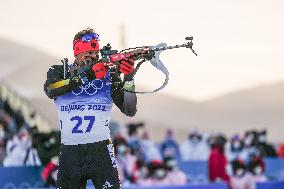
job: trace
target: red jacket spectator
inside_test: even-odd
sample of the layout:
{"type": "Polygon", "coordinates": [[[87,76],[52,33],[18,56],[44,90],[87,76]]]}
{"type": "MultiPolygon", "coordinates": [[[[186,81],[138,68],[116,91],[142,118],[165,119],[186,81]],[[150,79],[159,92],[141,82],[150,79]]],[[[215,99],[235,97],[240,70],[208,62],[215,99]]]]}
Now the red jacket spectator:
{"type": "Polygon", "coordinates": [[[279,145],[278,154],[279,159],[280,158],[284,158],[284,143],[279,145]]]}
{"type": "Polygon", "coordinates": [[[47,180],[51,173],[57,166],[58,165],[56,165],[52,162],[51,162],[47,164],[44,168],[41,174],[41,178],[45,181],[47,180]]]}
{"type": "Polygon", "coordinates": [[[229,182],[229,177],[226,172],[227,159],[226,158],[224,154],[224,149],[222,145],[214,145],[214,146],[211,151],[209,158],[209,180],[214,182],[222,180],[223,181],[229,182]]]}
{"type": "Polygon", "coordinates": [[[42,179],[45,183],[44,185],[45,187],[50,186],[55,186],[57,175],[57,171],[58,167],[59,159],[56,155],[55,157],[53,157],[49,163],[44,167],[41,173],[41,177],[42,179]]]}

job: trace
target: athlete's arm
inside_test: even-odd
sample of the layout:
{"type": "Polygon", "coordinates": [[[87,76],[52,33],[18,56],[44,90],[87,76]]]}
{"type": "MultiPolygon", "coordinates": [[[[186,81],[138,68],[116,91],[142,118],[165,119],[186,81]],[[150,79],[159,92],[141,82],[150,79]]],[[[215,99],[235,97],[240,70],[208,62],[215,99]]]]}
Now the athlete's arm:
{"type": "Polygon", "coordinates": [[[44,85],[44,90],[47,96],[52,99],[56,99],[55,98],[64,94],[67,92],[71,91],[81,85],[82,83],[81,79],[77,77],[66,79],[63,78],[64,71],[63,69],[63,65],[53,65],[49,70],[47,73],[47,79],[44,85]]]}
{"type": "Polygon", "coordinates": [[[127,81],[127,76],[125,77],[126,81],[124,85],[122,83],[120,79],[116,76],[112,76],[112,81],[111,91],[111,95],[113,100],[115,104],[120,110],[122,113],[130,117],[133,117],[136,113],[137,109],[136,108],[137,102],[137,98],[135,93],[131,93],[124,90],[123,89],[123,88],[129,91],[134,91],[135,89],[134,82],[133,80],[127,81]]]}
{"type": "Polygon", "coordinates": [[[79,74],[67,79],[64,79],[63,75],[64,75],[63,65],[55,65],[50,68],[47,74],[47,79],[44,86],[44,89],[48,97],[52,99],[71,91],[75,89],[81,85],[85,79],[90,80],[96,79],[100,79],[105,77],[108,71],[106,66],[102,62],[98,62],[90,68],[79,74]]]}

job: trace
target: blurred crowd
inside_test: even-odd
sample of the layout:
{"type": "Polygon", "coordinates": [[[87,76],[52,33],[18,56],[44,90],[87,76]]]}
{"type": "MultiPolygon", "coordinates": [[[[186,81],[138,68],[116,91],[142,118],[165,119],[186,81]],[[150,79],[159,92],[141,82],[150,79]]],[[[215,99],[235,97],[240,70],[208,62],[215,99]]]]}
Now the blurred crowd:
{"type": "MultiPolygon", "coordinates": [[[[284,145],[273,145],[266,141],[267,135],[266,130],[251,130],[246,132],[241,135],[234,135],[230,139],[221,133],[206,133],[195,130],[190,131],[186,140],[179,144],[176,140],[174,130],[170,129],[166,130],[164,140],[158,143],[153,141],[144,123],[133,123],[127,125],[127,132],[123,133],[119,131],[112,133],[112,137],[116,159],[121,181],[124,186],[135,185],[144,186],[167,185],[183,185],[192,181],[190,176],[186,174],[180,166],[180,162],[193,161],[208,161],[208,181],[213,182],[226,182],[230,185],[232,189],[251,189],[255,188],[255,183],[260,182],[264,182],[268,180],[265,175],[265,162],[263,158],[268,157],[284,158],[284,145]]],[[[0,101],[0,161],[3,166],[44,166],[41,176],[47,186],[54,186],[56,178],[58,162],[58,156],[60,149],[60,133],[55,131],[50,133],[39,133],[36,125],[28,125],[23,118],[20,112],[14,112],[6,101],[0,101]]]]}
{"type": "Polygon", "coordinates": [[[165,139],[158,144],[156,144],[151,140],[146,128],[143,128],[143,122],[136,124],[129,124],[127,136],[123,136],[119,133],[113,137],[113,141],[121,180],[124,185],[131,185],[133,184],[142,186],[167,185],[183,185],[192,181],[189,175],[183,172],[179,162],[194,161],[208,161],[208,180],[211,182],[225,182],[229,184],[232,189],[251,189],[255,188],[257,182],[265,182],[267,179],[264,174],[265,170],[265,164],[263,158],[268,157],[274,157],[281,156],[281,146],[279,146],[279,154],[277,151],[278,146],[274,146],[266,141],[267,133],[265,130],[258,131],[254,130],[248,131],[241,135],[236,135],[230,138],[226,138],[224,134],[218,133],[216,134],[202,133],[197,130],[193,130],[189,132],[187,140],[179,144],[176,140],[173,129],[166,130],[165,139]]]}
{"type": "MultiPolygon", "coordinates": [[[[60,132],[55,131],[50,133],[39,133],[37,129],[37,125],[29,125],[25,120],[21,112],[19,111],[14,111],[7,102],[0,99],[0,162],[3,166],[7,167],[26,166],[43,166],[47,165],[50,161],[56,159],[59,153],[60,147],[60,132]]],[[[35,115],[31,112],[30,116],[32,119],[35,115]]],[[[56,172],[56,169],[53,170],[56,172]]]]}
{"type": "Polygon", "coordinates": [[[150,138],[149,134],[143,127],[143,123],[136,124],[128,124],[128,136],[123,136],[120,134],[118,134],[113,137],[113,141],[117,163],[121,181],[124,186],[133,185],[147,186],[164,185],[183,185],[187,183],[187,176],[184,172],[180,170],[178,166],[179,148],[177,143],[174,139],[172,130],[169,130],[165,141],[159,145],[155,144],[150,138]],[[142,128],[142,133],[137,131],[142,128]]]}
{"type": "Polygon", "coordinates": [[[1,163],[5,166],[11,166],[38,165],[42,165],[40,160],[32,142],[30,133],[37,128],[31,126],[26,123],[21,113],[22,112],[14,112],[6,101],[0,101],[0,143],[1,147],[0,154],[1,163]]]}

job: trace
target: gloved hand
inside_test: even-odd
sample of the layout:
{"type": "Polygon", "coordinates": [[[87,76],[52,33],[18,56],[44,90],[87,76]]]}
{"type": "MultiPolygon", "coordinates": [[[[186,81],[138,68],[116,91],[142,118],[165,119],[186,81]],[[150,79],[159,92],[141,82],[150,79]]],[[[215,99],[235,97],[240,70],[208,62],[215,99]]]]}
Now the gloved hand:
{"type": "Polygon", "coordinates": [[[81,79],[86,78],[89,80],[100,79],[105,78],[103,77],[107,77],[106,76],[108,69],[105,65],[104,63],[100,62],[99,62],[95,64],[92,68],[85,71],[80,74],[79,75],[79,76],[81,79]]]}
{"type": "Polygon", "coordinates": [[[96,80],[97,79],[101,79],[105,77],[106,77],[106,76],[108,69],[105,65],[106,64],[102,62],[98,62],[100,63],[96,63],[92,68],[93,73],[94,72],[96,80]]]}
{"type": "Polygon", "coordinates": [[[75,76],[71,78],[69,82],[69,85],[72,90],[83,84],[84,82],[80,76],[75,76]]]}
{"type": "Polygon", "coordinates": [[[132,71],[133,73],[134,67],[134,60],[132,59],[128,59],[127,61],[125,60],[121,60],[120,65],[120,70],[119,70],[120,72],[125,74],[126,76],[130,74],[132,71]]]}

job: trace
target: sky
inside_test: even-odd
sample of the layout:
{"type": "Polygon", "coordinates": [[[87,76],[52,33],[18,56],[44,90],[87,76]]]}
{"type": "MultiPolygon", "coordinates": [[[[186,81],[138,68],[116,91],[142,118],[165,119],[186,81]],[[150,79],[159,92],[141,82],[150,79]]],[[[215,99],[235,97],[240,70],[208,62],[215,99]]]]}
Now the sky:
{"type": "MultiPolygon", "coordinates": [[[[278,0],[271,1],[267,0],[237,0],[201,0],[197,1],[189,0],[179,0],[175,1],[159,0],[154,1],[148,0],[141,1],[131,0],[119,1],[115,0],[101,1],[90,0],[86,1],[63,0],[59,1],[53,0],[46,1],[40,0],[12,0],[6,1],[0,0],[0,36],[41,50],[59,59],[65,57],[72,59],[73,55],[72,48],[72,39],[77,32],[87,27],[93,27],[101,36],[101,46],[110,43],[116,49],[146,45],[156,45],[163,42],[172,45],[184,43],[185,36],[193,36],[194,48],[198,56],[193,55],[189,49],[178,49],[161,52],[161,59],[167,67],[170,73],[170,80],[168,86],[162,91],[164,93],[196,101],[203,101],[230,92],[261,85],[284,81],[284,47],[284,27],[283,23],[284,17],[284,1],[278,0]],[[121,45],[122,25],[124,29],[125,45],[121,45]]],[[[152,67],[149,63],[145,63],[136,75],[136,83],[150,91],[162,84],[164,76],[152,67]]]]}

